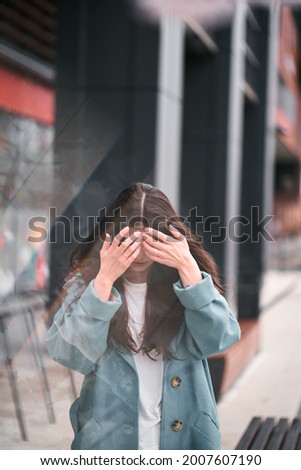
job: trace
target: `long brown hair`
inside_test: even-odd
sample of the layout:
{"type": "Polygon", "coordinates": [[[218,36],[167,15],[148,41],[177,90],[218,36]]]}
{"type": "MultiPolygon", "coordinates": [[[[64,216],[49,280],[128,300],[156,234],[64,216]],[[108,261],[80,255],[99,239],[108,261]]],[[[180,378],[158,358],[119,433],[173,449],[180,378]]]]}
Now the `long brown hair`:
{"type": "MultiPolygon", "coordinates": [[[[171,224],[186,237],[191,254],[195,259],[200,269],[210,274],[215,285],[219,290],[223,291],[219,278],[216,263],[208,252],[204,249],[196,235],[191,232],[182,219],[175,211],[166,195],[157,188],[145,183],[137,182],[122,191],[105,210],[104,214],[99,218],[89,236],[76,247],[70,255],[69,266],[72,273],[80,272],[87,284],[96,277],[100,267],[100,260],[99,253],[106,233],[116,236],[124,225],[134,226],[136,222],[148,226],[170,235],[167,224],[171,224]]],[[[175,336],[184,318],[184,308],[175,294],[173,288],[173,283],[179,279],[178,270],[155,262],[151,266],[147,280],[147,291],[145,303],[145,314],[144,339],[141,349],[148,354],[153,350],[166,356],[171,357],[170,343],[175,336]]],[[[137,347],[130,333],[128,326],[129,314],[124,293],[122,277],[113,284],[120,293],[123,302],[111,321],[109,331],[109,338],[118,346],[137,352],[137,347]]]]}

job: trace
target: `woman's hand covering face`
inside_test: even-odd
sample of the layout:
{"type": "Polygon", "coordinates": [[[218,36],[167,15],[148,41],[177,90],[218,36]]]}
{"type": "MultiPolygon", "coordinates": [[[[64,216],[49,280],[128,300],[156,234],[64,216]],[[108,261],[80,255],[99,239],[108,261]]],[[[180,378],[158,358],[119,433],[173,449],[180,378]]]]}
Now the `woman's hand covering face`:
{"type": "Polygon", "coordinates": [[[184,263],[185,265],[192,256],[190,252],[188,243],[185,237],[177,230],[173,226],[169,225],[169,229],[172,236],[163,233],[153,228],[147,227],[142,235],[144,252],[150,259],[161,264],[178,269],[179,270],[184,263]]]}
{"type": "Polygon", "coordinates": [[[142,247],[142,238],[140,230],[130,234],[130,229],[127,225],[115,236],[112,242],[109,234],[106,235],[100,254],[100,272],[103,277],[110,280],[112,283],[124,273],[138,256],[142,247]]]}

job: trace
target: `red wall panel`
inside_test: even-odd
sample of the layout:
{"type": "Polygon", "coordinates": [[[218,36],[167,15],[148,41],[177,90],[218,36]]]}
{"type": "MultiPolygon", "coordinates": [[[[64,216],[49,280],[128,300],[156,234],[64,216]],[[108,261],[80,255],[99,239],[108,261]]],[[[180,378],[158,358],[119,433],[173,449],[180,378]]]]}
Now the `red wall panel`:
{"type": "Polygon", "coordinates": [[[49,125],[53,124],[54,120],[55,95],[53,89],[17,74],[2,67],[0,67],[0,108],[4,109],[11,113],[27,117],[37,121],[43,124],[49,125]]]}

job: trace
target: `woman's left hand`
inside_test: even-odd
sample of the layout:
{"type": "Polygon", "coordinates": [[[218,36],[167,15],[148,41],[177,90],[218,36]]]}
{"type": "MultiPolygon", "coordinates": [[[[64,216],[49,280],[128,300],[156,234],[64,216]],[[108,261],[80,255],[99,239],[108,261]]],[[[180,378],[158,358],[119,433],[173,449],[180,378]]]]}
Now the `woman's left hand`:
{"type": "Polygon", "coordinates": [[[185,237],[177,230],[173,226],[169,225],[168,227],[172,236],[167,235],[159,231],[152,228],[146,228],[143,234],[143,248],[147,256],[152,260],[161,264],[177,269],[184,285],[191,285],[203,279],[198,266],[190,251],[188,243],[185,237]]]}
{"type": "Polygon", "coordinates": [[[176,229],[168,226],[172,236],[167,235],[159,231],[149,227],[146,228],[142,236],[143,240],[143,248],[147,256],[152,260],[170,267],[173,267],[179,269],[183,264],[187,262],[192,255],[189,250],[189,246],[185,237],[176,229]]]}

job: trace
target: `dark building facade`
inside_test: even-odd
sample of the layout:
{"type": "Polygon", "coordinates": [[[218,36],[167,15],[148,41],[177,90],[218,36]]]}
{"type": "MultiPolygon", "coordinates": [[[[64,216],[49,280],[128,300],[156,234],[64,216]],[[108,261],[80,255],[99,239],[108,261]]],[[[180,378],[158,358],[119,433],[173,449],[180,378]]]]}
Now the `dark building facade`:
{"type": "Polygon", "coordinates": [[[228,286],[228,298],[242,323],[243,338],[241,342],[241,365],[228,354],[212,359],[211,364],[217,396],[226,389],[258,346],[259,333],[258,324],[261,277],[264,269],[264,241],[259,223],[265,213],[264,195],[266,164],[267,90],[271,23],[268,10],[263,8],[251,9],[247,6],[235,13],[233,21],[216,30],[210,37],[216,48],[213,52],[189,24],[142,21],[126,1],[75,1],[71,12],[68,2],[59,2],[56,99],[55,190],[59,215],[51,233],[50,280],[51,305],[59,293],[66,271],[66,262],[73,243],[63,243],[66,230],[79,235],[79,227],[68,222],[79,216],[81,235],[88,227],[87,215],[93,216],[122,188],[134,181],[140,180],[157,185],[170,196],[182,215],[188,217],[194,231],[201,235],[205,246],[214,256],[220,266],[223,280],[228,286]],[[179,84],[164,69],[163,59],[174,54],[179,56],[169,67],[178,62],[179,84]],[[166,172],[168,167],[175,170],[173,186],[167,181],[173,177],[166,172]],[[177,47],[168,38],[174,35],[182,45],[177,47]],[[244,54],[240,53],[239,44],[245,44],[244,54]],[[171,142],[178,139],[177,147],[171,142]]]}
{"type": "MultiPolygon", "coordinates": [[[[278,38],[280,10],[262,8],[250,8],[246,1],[238,2],[229,21],[205,34],[202,25],[185,21],[181,18],[163,17],[156,21],[141,17],[131,3],[123,0],[74,0],[71,5],[68,0],[32,2],[5,2],[6,26],[1,26],[1,72],[13,74],[44,88],[44,99],[49,91],[55,99],[55,110],[49,105],[45,124],[45,109],[35,94],[35,109],[27,108],[27,118],[50,126],[53,132],[52,142],[33,168],[25,169],[33,183],[48,180],[47,195],[39,201],[39,189],[34,192],[39,203],[35,207],[48,217],[47,259],[49,300],[47,305],[51,319],[59,304],[59,297],[67,270],[68,257],[76,242],[86,234],[98,213],[121,189],[135,181],[142,181],[156,185],[166,192],[177,209],[202,239],[205,247],[215,258],[220,268],[222,280],[227,286],[227,299],[240,320],[243,339],[226,353],[209,360],[217,398],[228,388],[258,349],[259,341],[260,288],[265,267],[269,228],[261,220],[272,213],[275,143],[275,123],[273,119],[276,105],[278,38]],[[50,159],[41,179],[39,170],[46,154],[50,159]],[[27,37],[20,21],[22,14],[27,22],[27,37]]],[[[10,103],[0,105],[3,112],[16,116],[22,112],[10,103]]]]}

